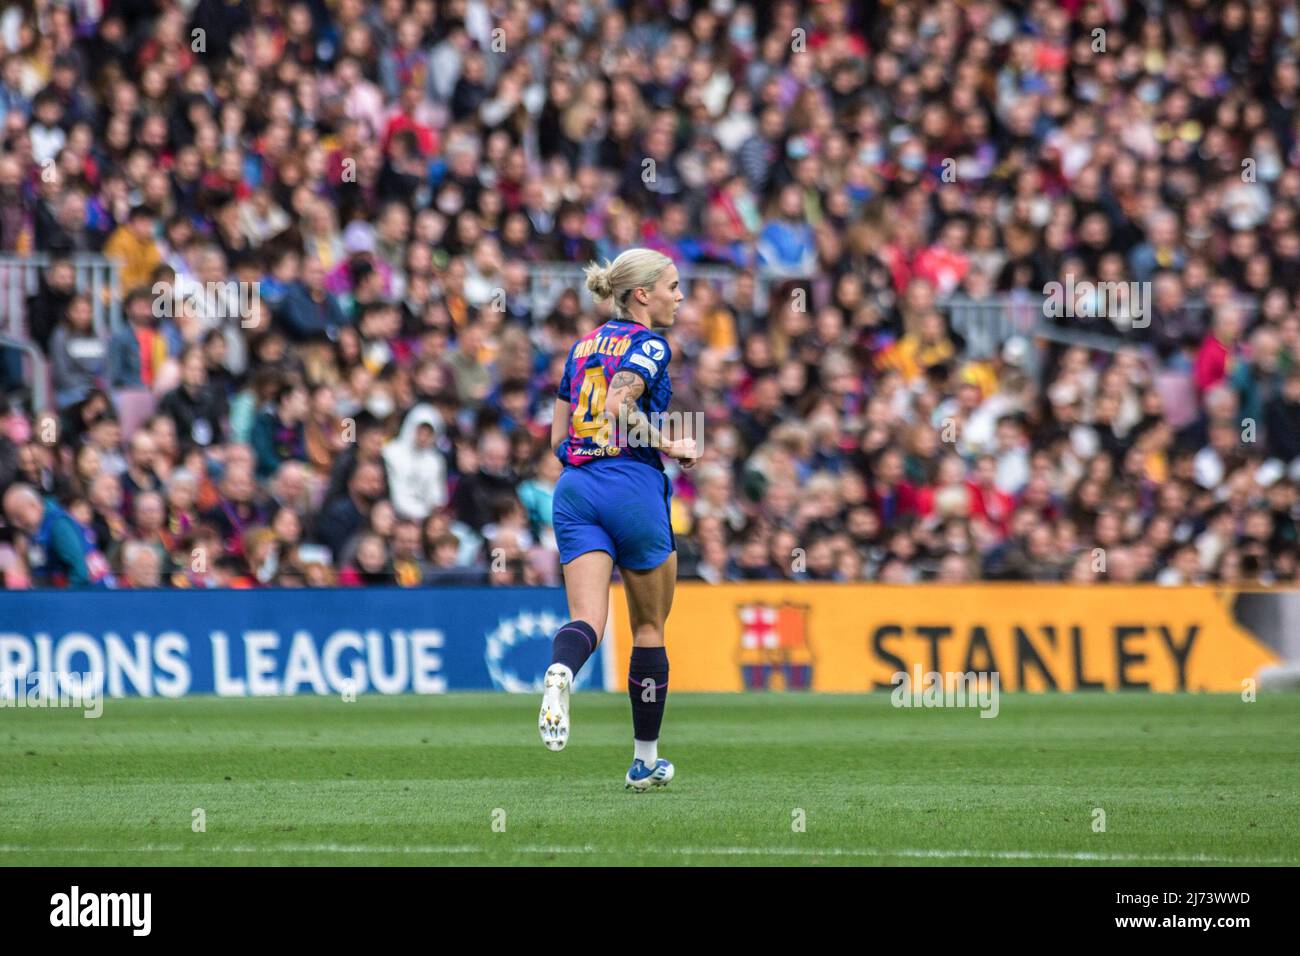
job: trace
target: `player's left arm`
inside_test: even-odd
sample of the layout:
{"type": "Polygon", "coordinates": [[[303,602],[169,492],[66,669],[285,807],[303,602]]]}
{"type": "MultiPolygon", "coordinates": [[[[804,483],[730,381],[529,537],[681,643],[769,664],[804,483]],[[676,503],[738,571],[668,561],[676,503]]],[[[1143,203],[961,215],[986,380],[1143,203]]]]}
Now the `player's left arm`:
{"type": "Polygon", "coordinates": [[[700,452],[695,437],[691,434],[691,430],[686,428],[681,416],[670,415],[663,430],[664,438],[673,444],[692,449],[691,453],[678,458],[679,463],[684,470],[688,470],[698,464],[700,452]]]}
{"type": "Polygon", "coordinates": [[[652,426],[641,411],[638,403],[641,396],[645,393],[647,384],[643,375],[631,371],[622,370],[615,372],[610,380],[605,399],[604,412],[607,419],[612,422],[622,416],[624,421],[631,425],[648,428],[653,442],[657,448],[661,438],[658,431],[652,426]]]}
{"type": "Polygon", "coordinates": [[[695,457],[695,444],[693,440],[673,441],[666,438],[651,423],[638,404],[639,398],[645,393],[647,384],[645,376],[635,371],[619,370],[610,381],[604,409],[607,419],[613,422],[620,418],[631,427],[646,429],[653,447],[659,448],[664,454],[676,459],[687,459],[695,457]]]}

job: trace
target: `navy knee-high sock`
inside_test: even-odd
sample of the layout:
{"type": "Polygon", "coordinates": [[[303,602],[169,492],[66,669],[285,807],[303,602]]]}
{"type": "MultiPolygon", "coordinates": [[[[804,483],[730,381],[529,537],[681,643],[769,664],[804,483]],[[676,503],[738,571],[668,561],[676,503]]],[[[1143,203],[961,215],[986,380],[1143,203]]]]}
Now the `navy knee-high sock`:
{"type": "Polygon", "coordinates": [[[598,640],[595,630],[587,622],[578,620],[567,623],[558,630],[553,640],[552,663],[561,663],[568,667],[575,677],[595,650],[598,640]]]}
{"type": "Polygon", "coordinates": [[[642,647],[634,646],[631,653],[628,688],[632,708],[634,739],[638,741],[656,741],[659,737],[668,689],[669,665],[665,647],[642,647]]]}

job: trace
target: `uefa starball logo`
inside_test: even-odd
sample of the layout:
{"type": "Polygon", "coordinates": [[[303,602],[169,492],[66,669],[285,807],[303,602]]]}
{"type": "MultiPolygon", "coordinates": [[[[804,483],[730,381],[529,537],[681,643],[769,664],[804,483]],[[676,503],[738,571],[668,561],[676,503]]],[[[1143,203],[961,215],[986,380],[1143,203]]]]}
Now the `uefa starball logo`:
{"type": "MultiPolygon", "coordinates": [[[[485,662],[494,687],[511,693],[540,693],[543,689],[545,672],[551,661],[552,642],[555,634],[566,620],[548,611],[538,613],[523,611],[512,617],[500,619],[497,627],[486,636],[485,662]]],[[[573,679],[573,690],[581,689],[596,667],[586,667],[573,679]]]]}
{"type": "Polygon", "coordinates": [[[662,362],[665,356],[665,348],[662,342],[652,339],[644,343],[641,350],[655,362],[662,362]]]}

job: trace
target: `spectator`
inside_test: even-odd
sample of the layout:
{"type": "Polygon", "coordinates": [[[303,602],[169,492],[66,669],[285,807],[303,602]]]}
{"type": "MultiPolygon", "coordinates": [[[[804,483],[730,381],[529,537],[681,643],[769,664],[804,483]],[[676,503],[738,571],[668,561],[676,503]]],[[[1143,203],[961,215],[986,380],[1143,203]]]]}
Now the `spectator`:
{"type": "Polygon", "coordinates": [[[275,473],[282,463],[288,461],[306,461],[306,451],[304,422],[310,410],[307,389],[298,383],[286,383],[277,390],[273,403],[258,414],[252,430],[251,441],[256,457],[256,475],[259,480],[265,480],[275,473]]]}
{"type": "Polygon", "coordinates": [[[383,453],[393,505],[400,517],[421,522],[434,510],[446,504],[446,465],[435,444],[440,418],[432,406],[422,404],[414,407],[406,416],[400,434],[385,446],[383,453]]]}
{"type": "Polygon", "coordinates": [[[222,433],[227,404],[218,391],[209,384],[205,359],[201,348],[191,345],[181,356],[181,385],[164,395],[158,410],[172,419],[183,448],[193,447],[206,448],[222,441],[222,433]]]}
{"type": "Polygon", "coordinates": [[[759,238],[757,254],[760,263],[776,272],[793,276],[805,276],[812,273],[815,255],[813,230],[806,220],[802,197],[797,186],[791,184],[782,188],[759,238]]]}
{"type": "Polygon", "coordinates": [[[383,497],[383,473],[379,464],[372,461],[361,461],[347,482],[346,493],[326,501],[315,530],[317,538],[336,555],[340,554],[356,532],[362,529],[373,505],[383,497]]]}
{"type": "Polygon", "coordinates": [[[42,560],[30,569],[36,582],[47,586],[85,588],[104,580],[103,558],[95,553],[87,539],[86,531],[57,504],[44,498],[29,485],[19,483],[10,486],[4,495],[3,506],[7,521],[27,536],[42,560]]]}
{"type": "Polygon", "coordinates": [[[1202,394],[1220,383],[1229,375],[1236,353],[1237,342],[1241,326],[1239,313],[1234,306],[1223,305],[1216,312],[1211,330],[1202,341],[1195,360],[1195,381],[1197,389],[1202,394]]]}
{"type": "Polygon", "coordinates": [[[1269,402],[1266,408],[1264,425],[1267,437],[1267,446],[1270,454],[1280,459],[1289,466],[1294,466],[1300,458],[1300,366],[1296,366],[1289,371],[1284,380],[1281,392],[1269,402]]]}
{"type": "Polygon", "coordinates": [[[309,341],[336,337],[338,329],[346,320],[337,299],[325,288],[325,267],[317,257],[304,260],[300,279],[289,286],[276,313],[290,339],[294,341],[309,341]]]}
{"type": "Polygon", "coordinates": [[[129,292],[123,302],[125,325],[112,335],[109,347],[110,385],[114,388],[152,388],[164,373],[167,362],[174,354],[179,343],[173,328],[163,329],[153,314],[150,294],[143,288],[136,288],[129,292]]]}
{"type": "Polygon", "coordinates": [[[155,440],[148,430],[140,429],[134,433],[128,443],[128,450],[126,456],[126,469],[121,478],[126,508],[131,508],[134,497],[141,492],[153,492],[160,489],[161,482],[154,469],[157,458],[157,449],[155,440]]]}
{"type": "Polygon", "coordinates": [[[220,483],[220,493],[215,506],[202,516],[204,522],[211,525],[220,538],[221,546],[226,553],[241,558],[244,553],[244,536],[249,529],[264,524],[266,517],[265,510],[257,498],[253,471],[250,463],[242,460],[235,462],[228,460],[226,464],[226,472],[220,483]]]}
{"type": "Polygon", "coordinates": [[[103,255],[118,261],[122,284],[127,288],[147,285],[157,268],[162,264],[163,258],[154,236],[156,216],[148,206],[139,205],[132,208],[128,221],[113,231],[104,244],[103,255]]]}
{"type": "Polygon", "coordinates": [[[61,322],[76,291],[76,274],[72,261],[65,256],[56,256],[42,274],[37,292],[27,300],[27,316],[29,333],[34,343],[48,355],[51,336],[61,322]]]}
{"type": "Polygon", "coordinates": [[[123,575],[119,587],[129,589],[157,589],[161,583],[161,559],[157,551],[142,542],[130,541],[124,547],[122,553],[123,575]]]}
{"type": "Polygon", "coordinates": [[[477,532],[490,520],[494,501],[503,498],[513,498],[517,481],[509,466],[509,445],[505,436],[498,432],[489,432],[482,438],[478,449],[479,467],[475,472],[461,476],[450,504],[458,519],[477,532]]]}
{"type": "Polygon", "coordinates": [[[81,400],[92,390],[107,383],[108,351],[104,341],[94,331],[91,301],[84,295],[75,295],[69,300],[63,320],[55,330],[50,342],[51,376],[59,407],[64,408],[81,400]]]}

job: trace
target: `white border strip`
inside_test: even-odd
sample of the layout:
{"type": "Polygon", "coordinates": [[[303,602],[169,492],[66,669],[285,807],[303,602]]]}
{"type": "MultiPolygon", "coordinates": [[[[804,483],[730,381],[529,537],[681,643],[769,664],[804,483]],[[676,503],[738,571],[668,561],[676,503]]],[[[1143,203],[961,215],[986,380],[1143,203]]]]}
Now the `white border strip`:
{"type": "MultiPolygon", "coordinates": [[[[987,860],[1044,862],[1156,863],[1242,865],[1297,865],[1300,860],[1279,858],[1240,858],[1200,854],[1180,855],[1002,850],[947,850],[943,849],[814,847],[805,849],[788,846],[720,846],[716,847],[662,847],[654,849],[656,854],[670,856],[777,856],[800,857],[897,858],[944,860],[987,860]]],[[[566,846],[511,845],[503,841],[500,846],[442,845],[280,844],[261,846],[235,845],[148,845],[132,847],[42,846],[0,845],[0,853],[25,854],[99,853],[362,854],[417,855],[474,855],[500,852],[530,855],[573,855],[623,852],[619,848],[590,845],[566,846]]]]}

